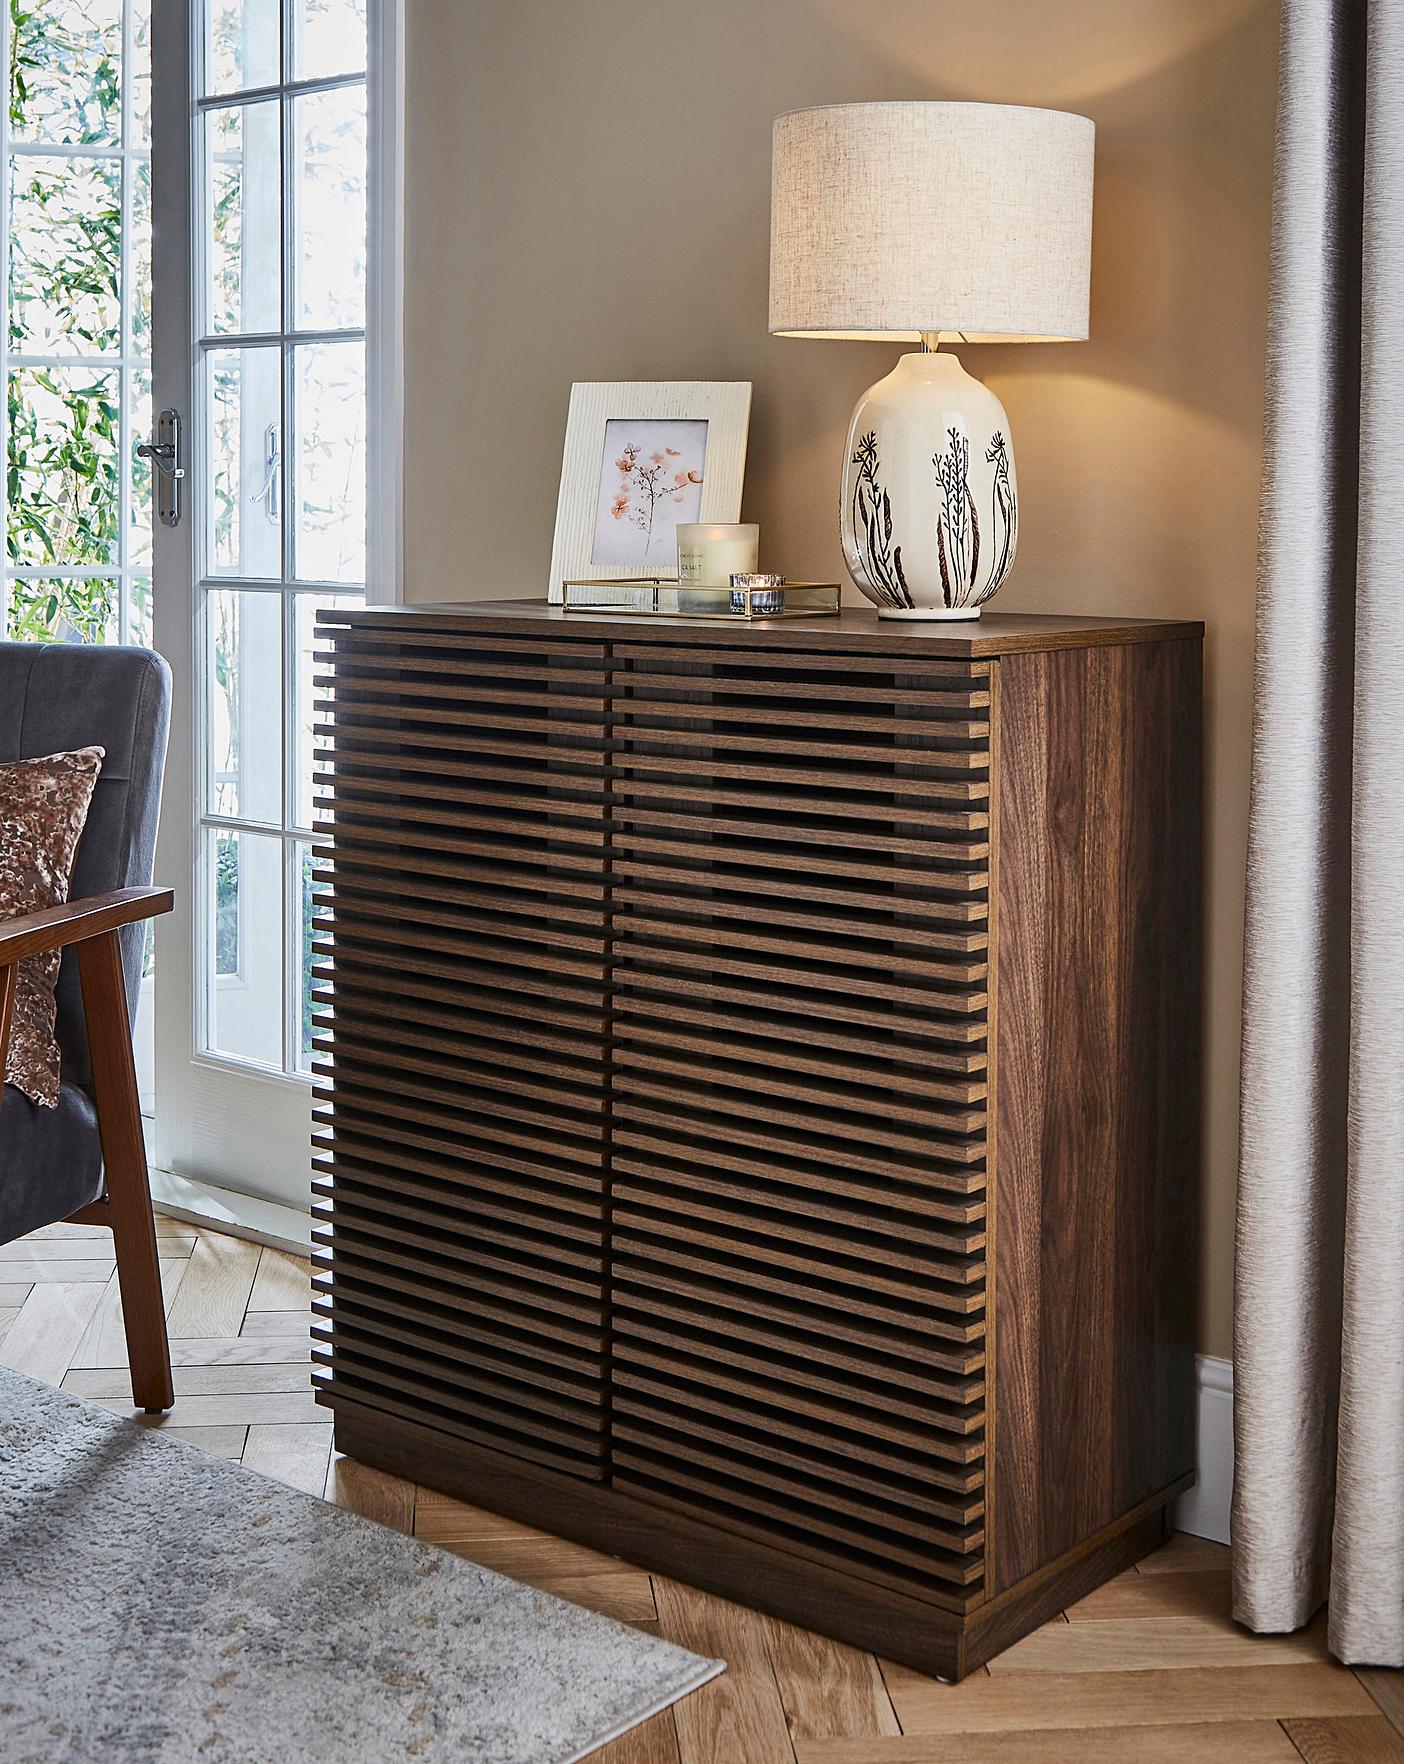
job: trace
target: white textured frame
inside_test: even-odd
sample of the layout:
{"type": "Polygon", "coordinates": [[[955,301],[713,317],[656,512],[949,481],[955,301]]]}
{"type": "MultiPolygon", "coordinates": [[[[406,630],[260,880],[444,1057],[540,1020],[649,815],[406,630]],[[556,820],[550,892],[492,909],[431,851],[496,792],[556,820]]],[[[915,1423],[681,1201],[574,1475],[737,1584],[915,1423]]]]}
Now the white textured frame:
{"type": "Polygon", "coordinates": [[[590,562],[596,518],[605,423],[612,420],[707,420],[708,429],[699,522],[735,523],[740,515],[752,390],[751,382],[594,382],[573,384],[568,414],[548,594],[551,603],[562,603],[564,580],[647,580],[662,574],[657,568],[594,565],[590,562]]]}

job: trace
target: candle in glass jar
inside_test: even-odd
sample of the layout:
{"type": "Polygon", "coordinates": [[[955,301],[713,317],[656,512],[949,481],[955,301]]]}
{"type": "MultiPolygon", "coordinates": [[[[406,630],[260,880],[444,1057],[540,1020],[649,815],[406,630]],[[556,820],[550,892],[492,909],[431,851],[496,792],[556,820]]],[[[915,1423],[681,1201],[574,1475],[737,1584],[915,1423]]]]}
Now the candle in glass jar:
{"type": "Polygon", "coordinates": [[[728,587],[732,574],[756,571],[759,534],[759,524],[694,523],[677,525],[678,585],[728,587]]]}

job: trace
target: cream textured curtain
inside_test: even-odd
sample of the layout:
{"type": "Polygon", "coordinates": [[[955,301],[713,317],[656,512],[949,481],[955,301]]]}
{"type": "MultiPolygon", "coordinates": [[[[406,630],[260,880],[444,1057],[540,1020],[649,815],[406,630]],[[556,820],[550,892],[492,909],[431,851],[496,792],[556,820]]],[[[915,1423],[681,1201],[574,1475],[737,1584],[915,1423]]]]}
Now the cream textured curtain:
{"type": "Polygon", "coordinates": [[[1285,0],[1278,130],[1248,883],[1242,1133],[1235,1337],[1234,1615],[1258,1631],[1299,1627],[1329,1594],[1331,1650],[1350,1664],[1404,1665],[1404,440],[1404,0],[1285,0]]]}

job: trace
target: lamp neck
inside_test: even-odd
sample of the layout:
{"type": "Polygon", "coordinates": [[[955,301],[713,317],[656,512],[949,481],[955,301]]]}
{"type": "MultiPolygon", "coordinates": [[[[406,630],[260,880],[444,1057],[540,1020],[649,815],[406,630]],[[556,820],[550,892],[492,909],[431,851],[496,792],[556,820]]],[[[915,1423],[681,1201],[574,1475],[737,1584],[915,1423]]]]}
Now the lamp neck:
{"type": "Polygon", "coordinates": [[[922,331],[921,335],[921,354],[935,354],[940,348],[941,333],[937,331],[922,331]]]}

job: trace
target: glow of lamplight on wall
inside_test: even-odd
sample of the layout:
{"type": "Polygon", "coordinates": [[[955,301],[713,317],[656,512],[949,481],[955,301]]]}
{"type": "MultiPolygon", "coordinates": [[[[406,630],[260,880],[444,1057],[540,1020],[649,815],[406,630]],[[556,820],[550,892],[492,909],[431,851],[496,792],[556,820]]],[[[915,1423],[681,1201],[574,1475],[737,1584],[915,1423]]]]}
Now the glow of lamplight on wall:
{"type": "Polygon", "coordinates": [[[941,97],[992,102],[1029,102],[1071,109],[1136,82],[1200,50],[1245,17],[1273,3],[1269,0],[1088,0],[1040,0],[1015,7],[1007,0],[996,0],[994,5],[962,7],[928,0],[873,0],[856,6],[852,0],[815,0],[816,8],[840,30],[861,40],[871,53],[885,57],[898,69],[926,80],[941,97]]]}

